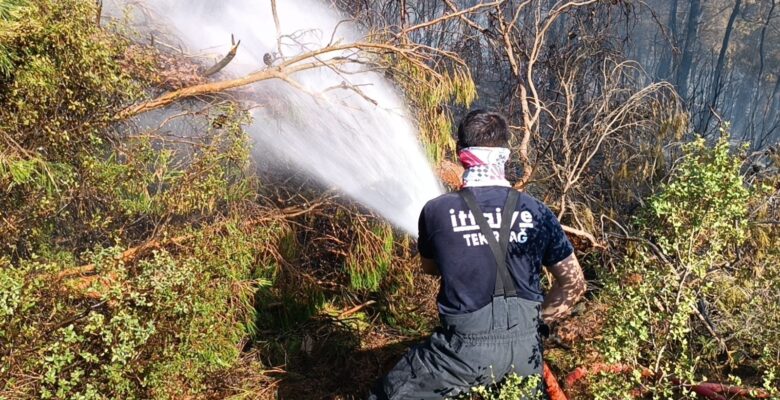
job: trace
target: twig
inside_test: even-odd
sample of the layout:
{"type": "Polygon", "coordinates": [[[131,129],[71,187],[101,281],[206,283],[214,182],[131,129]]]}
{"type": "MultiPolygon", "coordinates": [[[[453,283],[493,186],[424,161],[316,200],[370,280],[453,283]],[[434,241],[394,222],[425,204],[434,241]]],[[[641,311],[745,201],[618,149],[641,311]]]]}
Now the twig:
{"type": "Polygon", "coordinates": [[[603,244],[599,243],[595,237],[591,234],[583,230],[577,229],[566,225],[560,224],[564,232],[580,237],[584,238],[591,242],[593,247],[598,248],[604,249],[606,248],[603,244]]]}
{"type": "Polygon", "coordinates": [[[646,239],[638,237],[627,236],[623,236],[615,234],[608,233],[608,236],[613,237],[619,239],[630,241],[640,242],[649,246],[654,254],[665,264],[669,265],[673,265],[668,259],[661,249],[655,244],[646,239]]]}
{"type": "Polygon", "coordinates": [[[237,50],[241,42],[240,40],[237,42],[235,42],[229,52],[218,62],[204,72],[204,76],[208,77],[213,75],[225,68],[234,58],[236,56],[237,50]]]}
{"type": "MultiPolygon", "coordinates": [[[[458,14],[459,19],[460,19],[465,23],[474,29],[480,32],[487,33],[487,30],[471,20],[463,14],[458,14]]],[[[444,0],[445,3],[453,13],[457,13],[458,11],[454,4],[453,4],[451,0],[444,0]]]]}
{"type": "Polygon", "coordinates": [[[452,18],[459,17],[465,14],[471,13],[483,8],[488,8],[500,5],[507,0],[500,0],[487,3],[482,3],[466,9],[439,17],[404,29],[396,36],[402,37],[408,34],[409,32],[431,26],[452,18]]]}
{"type": "Polygon", "coordinates": [[[101,26],[101,20],[103,5],[103,1],[101,0],[97,0],[96,3],[96,9],[97,7],[96,14],[95,24],[99,27],[101,26]]]}
{"type": "Polygon", "coordinates": [[[48,334],[57,330],[61,328],[69,325],[89,315],[90,312],[102,306],[109,301],[105,300],[97,303],[87,308],[83,311],[75,316],[55,325],[54,327],[48,329],[46,333],[48,334]]]}
{"type": "Polygon", "coordinates": [[[282,46],[282,37],[280,23],[277,10],[276,0],[270,0],[271,4],[272,13],[276,31],[277,43],[277,48],[279,57],[283,59],[282,46]]]}
{"type": "Polygon", "coordinates": [[[380,105],[377,101],[367,95],[356,85],[350,84],[343,80],[339,85],[333,86],[325,89],[324,92],[337,89],[341,89],[353,91],[367,101],[376,106],[380,105]]]}
{"type": "Polygon", "coordinates": [[[693,308],[695,315],[701,320],[708,331],[712,336],[718,343],[721,351],[725,353],[730,361],[732,361],[732,359],[727,346],[725,342],[715,331],[712,327],[707,319],[695,305],[691,308],[693,308]]]}
{"type": "Polygon", "coordinates": [[[341,313],[338,317],[338,319],[343,319],[365,308],[374,304],[377,302],[373,300],[369,300],[369,301],[351,308],[341,313]]]}

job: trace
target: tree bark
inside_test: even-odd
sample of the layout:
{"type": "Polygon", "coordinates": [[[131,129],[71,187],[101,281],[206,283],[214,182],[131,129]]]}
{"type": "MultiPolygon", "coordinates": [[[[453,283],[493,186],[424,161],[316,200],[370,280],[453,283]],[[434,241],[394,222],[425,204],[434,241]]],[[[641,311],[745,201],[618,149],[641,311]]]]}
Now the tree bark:
{"type": "Polygon", "coordinates": [[[400,0],[400,6],[399,4],[400,10],[399,9],[400,17],[400,26],[402,32],[405,28],[407,24],[407,11],[406,0],[400,0]]]}
{"type": "Polygon", "coordinates": [[[698,28],[701,18],[701,4],[700,0],[691,0],[687,20],[685,38],[685,44],[681,61],[677,73],[675,82],[679,95],[685,99],[688,99],[688,90],[691,68],[692,70],[693,57],[696,43],[698,40],[698,28]]]}
{"type": "Polygon", "coordinates": [[[762,149],[770,140],[774,135],[774,133],[780,126],[780,118],[777,117],[780,115],[780,73],[776,77],[776,81],[771,95],[767,100],[767,108],[764,113],[764,121],[771,121],[768,127],[766,122],[758,139],[753,144],[753,150],[762,149]]]}
{"type": "Polygon", "coordinates": [[[674,54],[677,48],[678,44],[677,19],[678,0],[672,0],[671,2],[668,21],[667,25],[668,25],[671,34],[669,46],[663,50],[662,57],[657,73],[657,77],[662,80],[668,79],[671,75],[673,67],[674,54]]]}
{"type": "MultiPolygon", "coordinates": [[[[758,126],[756,123],[756,112],[759,107],[764,72],[766,55],[765,50],[765,41],[767,29],[771,21],[772,16],[776,6],[776,0],[772,0],[771,6],[768,12],[766,20],[762,28],[761,34],[759,38],[759,70],[756,77],[755,93],[753,98],[751,116],[749,123],[748,121],[749,131],[746,135],[750,138],[751,144],[754,144],[757,134],[758,126]]],[[[761,117],[762,121],[760,130],[766,125],[762,122],[769,116],[766,107],[763,114],[761,117]]],[[[767,101],[770,105],[773,99],[770,97],[767,101]]]]}
{"type": "Polygon", "coordinates": [[[725,64],[726,56],[735,21],[740,9],[742,0],[736,0],[729,19],[723,39],[716,66],[710,86],[708,98],[709,102],[709,106],[705,108],[701,121],[697,129],[702,134],[706,133],[713,113],[717,106],[717,101],[721,91],[721,78],[725,64]]]}
{"type": "Polygon", "coordinates": [[[219,72],[227,66],[235,57],[237,53],[238,46],[240,45],[240,39],[237,43],[233,43],[231,50],[222,59],[207,70],[202,74],[206,77],[209,77],[219,72]]]}

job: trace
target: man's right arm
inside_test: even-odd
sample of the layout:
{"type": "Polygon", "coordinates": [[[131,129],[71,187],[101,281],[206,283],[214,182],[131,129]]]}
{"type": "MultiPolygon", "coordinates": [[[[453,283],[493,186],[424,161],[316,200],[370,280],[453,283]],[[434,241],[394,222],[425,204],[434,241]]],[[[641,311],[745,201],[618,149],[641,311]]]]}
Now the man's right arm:
{"type": "Polygon", "coordinates": [[[424,273],[432,275],[439,275],[438,267],[434,259],[434,249],[429,237],[426,215],[427,203],[421,212],[418,222],[418,241],[417,245],[420,256],[422,269],[424,273]]]}
{"type": "Polygon", "coordinates": [[[576,257],[573,252],[571,255],[557,263],[546,268],[551,272],[555,279],[552,287],[545,297],[542,307],[542,318],[545,324],[550,324],[564,317],[579,300],[585,292],[586,288],[584,276],[581,267],[576,257]]]}
{"type": "Polygon", "coordinates": [[[421,256],[421,266],[424,273],[431,275],[438,276],[440,273],[437,266],[436,262],[432,259],[421,256]]]}

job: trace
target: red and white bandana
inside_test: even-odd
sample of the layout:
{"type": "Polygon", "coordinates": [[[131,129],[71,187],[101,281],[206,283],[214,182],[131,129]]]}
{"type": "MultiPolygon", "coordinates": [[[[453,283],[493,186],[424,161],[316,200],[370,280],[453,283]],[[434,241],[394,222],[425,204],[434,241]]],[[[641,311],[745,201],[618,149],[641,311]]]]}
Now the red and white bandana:
{"type": "Polygon", "coordinates": [[[496,186],[511,186],[509,182],[505,177],[505,164],[508,160],[510,155],[510,150],[502,147],[469,147],[461,150],[458,154],[459,159],[465,170],[463,176],[463,187],[496,186]]]}

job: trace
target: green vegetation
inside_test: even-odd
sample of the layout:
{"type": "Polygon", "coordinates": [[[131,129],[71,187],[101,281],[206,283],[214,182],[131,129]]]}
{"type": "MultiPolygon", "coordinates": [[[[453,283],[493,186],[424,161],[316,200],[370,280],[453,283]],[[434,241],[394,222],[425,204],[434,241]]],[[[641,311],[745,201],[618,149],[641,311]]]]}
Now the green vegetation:
{"type": "Polygon", "coordinates": [[[350,279],[351,287],[358,290],[362,289],[372,291],[376,291],[389,270],[393,255],[394,245],[394,236],[390,226],[383,224],[366,231],[353,242],[353,247],[346,258],[346,266],[350,279]]]}
{"type": "Polygon", "coordinates": [[[647,213],[636,222],[646,239],[635,240],[626,247],[623,261],[604,278],[604,287],[596,301],[609,306],[599,347],[605,361],[613,364],[628,365],[631,372],[624,375],[605,375],[595,378],[591,390],[596,398],[629,397],[637,386],[661,398],[696,397],[690,390],[679,391],[679,382],[696,383],[710,379],[740,385],[745,378],[777,395],[777,367],[780,363],[778,343],[778,312],[777,270],[778,256],[776,235],[767,243],[772,228],[751,223],[749,213],[753,206],[766,201],[770,189],[765,182],[758,182],[748,189],[741,174],[742,156],[731,154],[728,136],[724,134],[712,149],[701,138],[683,146],[684,158],[675,170],[669,183],[661,186],[659,193],[649,199],[647,213]],[[647,368],[660,378],[651,380],[641,372],[647,368]],[[740,376],[740,371],[759,371],[740,376]],[[769,252],[756,255],[756,249],[769,252]]]}
{"type": "Polygon", "coordinates": [[[207,128],[188,145],[173,144],[117,126],[113,118],[121,108],[138,98],[149,82],[142,78],[154,68],[154,49],[141,49],[97,26],[95,2],[79,0],[0,3],[0,51],[0,132],[0,175],[2,219],[0,239],[0,397],[91,399],[120,398],[179,398],[212,390],[231,375],[243,355],[240,344],[254,332],[254,292],[272,284],[274,266],[265,249],[276,242],[282,231],[280,222],[273,218],[246,220],[255,210],[253,179],[246,175],[250,150],[241,127],[247,115],[229,102],[198,116],[207,128]]]}
{"type": "Polygon", "coordinates": [[[455,142],[452,136],[453,129],[452,122],[452,116],[441,104],[451,103],[468,107],[476,98],[476,88],[471,76],[467,73],[457,69],[451,73],[440,74],[430,70],[425,70],[416,65],[400,60],[391,62],[393,72],[397,75],[396,81],[403,89],[416,113],[416,118],[420,131],[420,138],[427,151],[430,160],[437,165],[455,150],[455,142]]]}
{"type": "Polygon", "coordinates": [[[501,382],[488,386],[479,386],[472,388],[468,394],[457,397],[459,399],[503,400],[515,400],[519,399],[528,400],[542,399],[546,397],[538,390],[542,385],[542,380],[541,376],[535,375],[524,377],[519,376],[514,373],[510,373],[501,382]]]}

